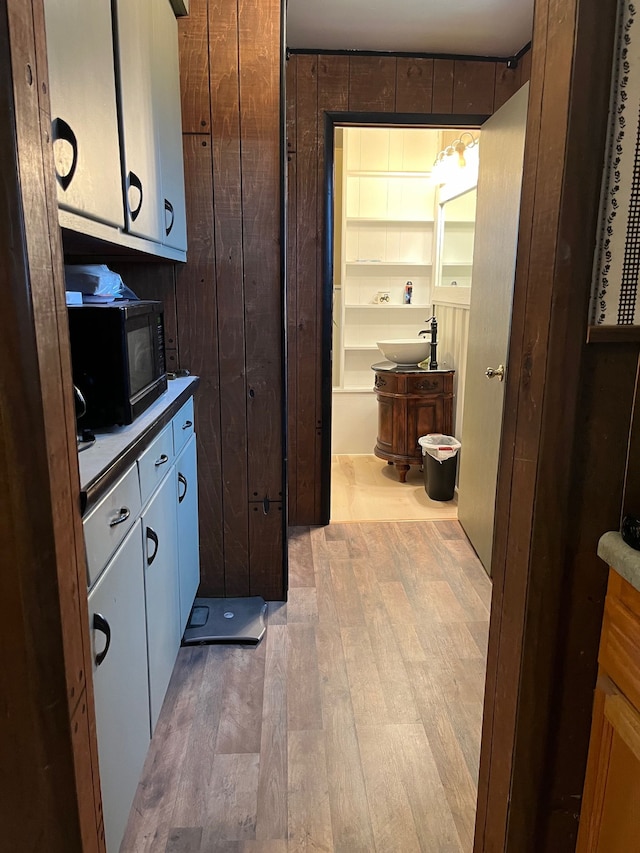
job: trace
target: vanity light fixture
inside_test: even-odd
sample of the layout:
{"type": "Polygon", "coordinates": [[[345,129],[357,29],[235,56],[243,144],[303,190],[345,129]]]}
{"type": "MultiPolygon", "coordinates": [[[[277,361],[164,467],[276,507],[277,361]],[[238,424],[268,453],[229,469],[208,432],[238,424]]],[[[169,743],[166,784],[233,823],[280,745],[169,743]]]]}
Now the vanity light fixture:
{"type": "Polygon", "coordinates": [[[469,131],[465,131],[455,140],[438,153],[435,159],[431,174],[433,182],[439,184],[445,183],[453,177],[458,168],[466,168],[468,161],[468,152],[478,146],[479,138],[469,131]]]}

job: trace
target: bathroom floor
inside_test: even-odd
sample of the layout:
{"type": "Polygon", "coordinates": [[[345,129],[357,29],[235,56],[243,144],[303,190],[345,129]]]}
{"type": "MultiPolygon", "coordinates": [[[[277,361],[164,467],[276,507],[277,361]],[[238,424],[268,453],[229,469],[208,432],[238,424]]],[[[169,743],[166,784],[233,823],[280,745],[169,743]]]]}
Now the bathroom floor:
{"type": "Polygon", "coordinates": [[[457,518],[457,499],[447,502],[432,501],[426,494],[422,471],[416,466],[411,467],[404,484],[400,483],[395,467],[369,453],[369,455],[333,455],[332,460],[331,505],[331,522],[371,521],[451,520],[457,518]]]}

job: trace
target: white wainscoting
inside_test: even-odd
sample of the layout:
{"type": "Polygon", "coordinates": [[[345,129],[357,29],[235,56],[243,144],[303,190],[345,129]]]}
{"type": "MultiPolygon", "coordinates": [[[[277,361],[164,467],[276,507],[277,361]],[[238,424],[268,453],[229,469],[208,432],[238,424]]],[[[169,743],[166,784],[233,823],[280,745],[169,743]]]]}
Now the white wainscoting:
{"type": "Polygon", "coordinates": [[[434,302],[433,312],[438,322],[438,342],[437,355],[439,368],[453,368],[456,372],[454,383],[454,436],[460,440],[463,416],[464,390],[468,341],[469,319],[469,306],[434,302]]]}
{"type": "MultiPolygon", "coordinates": [[[[374,391],[334,391],[332,397],[332,454],[372,454],[377,440],[377,403],[374,391]]],[[[373,385],[373,372],[371,376],[373,385]]]]}

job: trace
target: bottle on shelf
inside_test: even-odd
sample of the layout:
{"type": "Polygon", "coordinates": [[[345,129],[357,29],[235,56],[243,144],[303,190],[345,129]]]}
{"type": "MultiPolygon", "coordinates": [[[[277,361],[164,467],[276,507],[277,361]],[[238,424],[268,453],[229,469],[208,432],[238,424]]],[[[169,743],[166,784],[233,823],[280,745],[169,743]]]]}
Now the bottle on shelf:
{"type": "Polygon", "coordinates": [[[411,281],[407,281],[404,291],[404,304],[411,304],[412,298],[412,292],[413,286],[411,281]]]}

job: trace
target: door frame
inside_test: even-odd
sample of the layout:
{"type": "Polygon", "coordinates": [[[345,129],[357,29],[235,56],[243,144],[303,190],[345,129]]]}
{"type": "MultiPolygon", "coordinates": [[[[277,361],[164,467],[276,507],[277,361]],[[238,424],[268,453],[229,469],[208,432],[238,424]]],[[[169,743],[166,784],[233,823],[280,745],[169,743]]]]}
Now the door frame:
{"type": "Polygon", "coordinates": [[[334,174],[335,154],[335,128],[340,127],[367,127],[453,129],[461,128],[480,129],[489,116],[485,114],[469,115],[355,112],[351,111],[326,111],[324,115],[324,154],[325,158],[324,187],[324,237],[322,251],[322,273],[321,380],[321,423],[329,425],[329,429],[323,429],[321,441],[321,464],[320,524],[327,525],[330,521],[331,489],[332,405],[333,290],[334,208],[335,186],[334,174]]]}
{"type": "Polygon", "coordinates": [[[589,305],[606,132],[617,3],[611,0],[596,4],[583,0],[536,0],[520,223],[494,533],[493,582],[474,853],[570,853],[574,851],[586,761],[607,568],[595,555],[600,534],[620,526],[639,346],[621,343],[609,348],[587,344],[589,305]]]}

